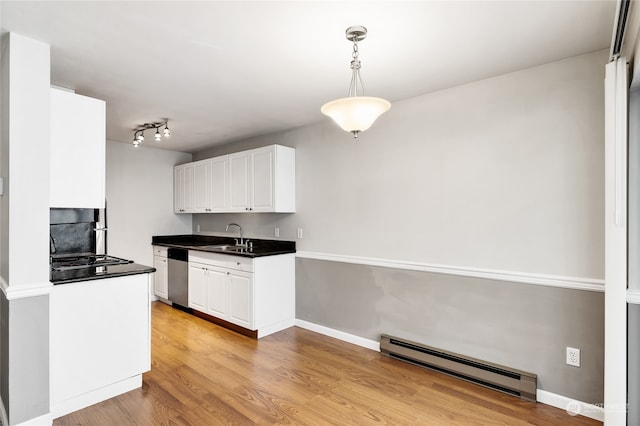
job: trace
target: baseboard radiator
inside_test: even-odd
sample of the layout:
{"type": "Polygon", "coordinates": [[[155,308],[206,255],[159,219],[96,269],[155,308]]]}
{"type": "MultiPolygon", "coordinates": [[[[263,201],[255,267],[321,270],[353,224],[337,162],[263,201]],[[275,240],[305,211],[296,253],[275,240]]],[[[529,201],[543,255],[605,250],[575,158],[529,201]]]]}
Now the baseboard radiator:
{"type": "Polygon", "coordinates": [[[537,376],[534,374],[475,359],[399,338],[382,334],[380,342],[380,349],[381,353],[390,357],[428,368],[478,384],[489,388],[520,397],[529,401],[536,402],[537,376]]]}

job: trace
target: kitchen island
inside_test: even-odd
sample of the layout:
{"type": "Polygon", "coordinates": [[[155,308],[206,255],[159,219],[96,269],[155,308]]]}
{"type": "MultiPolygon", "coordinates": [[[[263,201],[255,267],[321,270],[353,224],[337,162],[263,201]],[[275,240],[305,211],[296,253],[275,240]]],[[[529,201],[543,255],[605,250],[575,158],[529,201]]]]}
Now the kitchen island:
{"type": "Polygon", "coordinates": [[[117,265],[98,266],[62,271],[52,271],[51,280],[54,285],[50,297],[50,408],[53,419],[142,386],[142,373],[150,370],[150,274],[156,269],[134,263],[117,265]]]}

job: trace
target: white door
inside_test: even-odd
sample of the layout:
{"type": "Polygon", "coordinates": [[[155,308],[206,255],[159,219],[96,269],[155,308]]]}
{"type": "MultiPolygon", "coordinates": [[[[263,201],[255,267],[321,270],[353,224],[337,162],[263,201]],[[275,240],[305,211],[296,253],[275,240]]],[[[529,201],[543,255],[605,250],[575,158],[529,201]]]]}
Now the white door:
{"type": "Polygon", "coordinates": [[[227,306],[227,286],[228,272],[223,269],[219,269],[211,267],[208,271],[207,276],[207,308],[206,313],[215,317],[226,320],[228,311],[227,306]]]}
{"type": "Polygon", "coordinates": [[[154,293],[155,295],[168,300],[168,279],[167,258],[160,256],[154,256],[154,266],[156,269],[154,276],[154,293]]]}
{"type": "Polygon", "coordinates": [[[220,157],[216,157],[210,160],[211,167],[210,190],[210,212],[225,212],[229,210],[229,177],[228,179],[229,171],[229,160],[228,156],[224,156],[220,157]]]}
{"type": "Polygon", "coordinates": [[[228,277],[229,306],[228,321],[249,329],[255,330],[254,321],[253,280],[253,274],[237,271],[232,271],[228,277]]]}
{"type": "Polygon", "coordinates": [[[622,57],[606,65],[605,71],[605,349],[605,368],[604,389],[605,425],[626,425],[627,383],[627,304],[626,300],[628,263],[627,204],[627,149],[628,145],[627,136],[628,86],[626,58],[622,57]]]}
{"type": "Polygon", "coordinates": [[[183,192],[184,172],[184,167],[176,166],[174,169],[174,213],[180,213],[184,212],[184,196],[183,192]]]}
{"type": "Polygon", "coordinates": [[[253,151],[253,171],[252,175],[253,189],[253,207],[254,211],[264,211],[262,212],[274,211],[274,181],[275,151],[273,147],[253,151]]]}
{"type": "Polygon", "coordinates": [[[251,168],[251,155],[248,153],[241,153],[241,154],[229,156],[229,171],[230,205],[229,211],[236,212],[245,212],[250,210],[251,190],[250,186],[251,182],[250,176],[251,168]]]}
{"type": "Polygon", "coordinates": [[[211,172],[211,164],[209,160],[204,160],[193,163],[193,212],[198,213],[210,212],[210,194],[211,172]]]}
{"type": "Polygon", "coordinates": [[[184,212],[190,213],[193,212],[193,192],[194,168],[193,164],[186,164],[184,167],[183,193],[184,208],[184,212]]]}
{"type": "Polygon", "coordinates": [[[198,265],[190,265],[189,269],[188,288],[189,292],[188,297],[188,303],[189,307],[202,312],[206,312],[207,294],[207,272],[206,268],[198,265]]]}

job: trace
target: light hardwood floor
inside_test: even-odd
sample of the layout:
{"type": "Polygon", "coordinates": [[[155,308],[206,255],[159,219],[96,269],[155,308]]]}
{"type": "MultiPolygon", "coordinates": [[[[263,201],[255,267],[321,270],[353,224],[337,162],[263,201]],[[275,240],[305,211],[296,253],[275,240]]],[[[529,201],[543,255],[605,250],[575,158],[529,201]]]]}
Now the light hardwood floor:
{"type": "Polygon", "coordinates": [[[526,401],[383,356],[376,352],[295,327],[258,340],[243,336],[155,301],[152,308],[152,370],[145,374],[142,388],[55,420],[53,425],[207,425],[230,424],[358,425],[377,424],[408,425],[601,425],[601,423],[581,416],[574,417],[559,409],[526,401]]]}

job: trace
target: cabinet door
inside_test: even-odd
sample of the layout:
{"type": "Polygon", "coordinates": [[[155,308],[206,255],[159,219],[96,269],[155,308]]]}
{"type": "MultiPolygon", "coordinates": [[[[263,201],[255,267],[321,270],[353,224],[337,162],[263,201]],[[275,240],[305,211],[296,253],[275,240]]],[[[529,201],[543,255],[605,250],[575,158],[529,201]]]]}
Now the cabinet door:
{"type": "Polygon", "coordinates": [[[237,271],[231,271],[228,277],[229,308],[228,317],[228,321],[241,326],[252,330],[256,329],[254,323],[253,274],[237,271]]]}
{"type": "Polygon", "coordinates": [[[181,165],[174,167],[174,212],[179,213],[189,213],[193,212],[193,186],[194,174],[193,176],[194,167],[192,163],[181,165]]]}
{"type": "Polygon", "coordinates": [[[105,202],[105,102],[62,90],[51,88],[50,143],[50,207],[69,208],[104,208],[105,202]]]}
{"type": "Polygon", "coordinates": [[[207,272],[207,308],[206,313],[213,316],[227,320],[227,282],[228,272],[223,269],[214,268],[212,267],[207,272]]]}
{"type": "Polygon", "coordinates": [[[189,307],[202,312],[206,312],[207,294],[207,270],[205,267],[198,265],[189,265],[188,291],[189,289],[188,302],[189,307]]]}
{"type": "Polygon", "coordinates": [[[210,163],[211,170],[210,191],[210,212],[225,212],[229,210],[229,192],[228,188],[229,184],[229,160],[228,156],[211,158],[210,163]]]}
{"type": "Polygon", "coordinates": [[[252,181],[253,189],[252,194],[253,198],[252,202],[253,210],[259,212],[274,211],[274,176],[275,152],[273,147],[266,148],[253,151],[252,172],[252,181]]]}
{"type": "Polygon", "coordinates": [[[193,162],[193,212],[198,213],[210,212],[210,194],[211,172],[211,162],[208,160],[193,162]]]}
{"type": "Polygon", "coordinates": [[[156,269],[154,276],[154,293],[155,295],[168,300],[168,281],[167,258],[159,256],[154,256],[154,266],[156,269]]]}
{"type": "Polygon", "coordinates": [[[183,191],[184,173],[184,167],[176,166],[174,169],[174,213],[180,213],[184,212],[184,195],[183,191]]]}
{"type": "Polygon", "coordinates": [[[244,212],[249,211],[251,204],[251,180],[250,176],[251,168],[251,155],[248,151],[242,153],[229,156],[229,176],[230,200],[229,211],[234,212],[244,212]]]}

